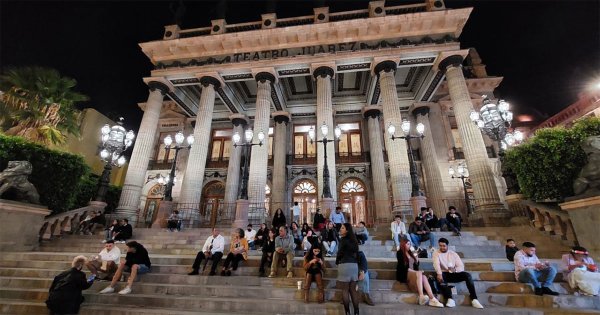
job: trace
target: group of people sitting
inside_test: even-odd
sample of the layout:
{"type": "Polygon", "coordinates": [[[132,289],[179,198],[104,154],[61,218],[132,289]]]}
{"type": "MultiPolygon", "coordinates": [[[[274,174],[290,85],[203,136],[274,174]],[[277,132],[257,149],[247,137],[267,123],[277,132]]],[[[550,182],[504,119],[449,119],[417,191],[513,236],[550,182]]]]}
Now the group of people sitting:
{"type": "Polygon", "coordinates": [[[102,243],[105,243],[110,240],[112,240],[118,243],[124,243],[133,236],[133,228],[129,223],[128,219],[124,219],[118,220],[119,219],[114,219],[111,224],[111,225],[106,227],[105,232],[105,237],[102,243]]]}
{"type": "Polygon", "coordinates": [[[79,224],[75,233],[75,234],[79,234],[92,235],[94,231],[97,227],[106,226],[106,219],[104,214],[100,211],[90,211],[86,216],[79,224]]]}

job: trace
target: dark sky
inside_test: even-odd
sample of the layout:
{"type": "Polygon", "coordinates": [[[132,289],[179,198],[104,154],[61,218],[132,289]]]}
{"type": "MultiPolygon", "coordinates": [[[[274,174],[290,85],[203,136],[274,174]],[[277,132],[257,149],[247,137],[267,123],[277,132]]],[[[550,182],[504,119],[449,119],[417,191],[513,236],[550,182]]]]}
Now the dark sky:
{"type": "MultiPolygon", "coordinates": [[[[0,1],[0,67],[34,65],[54,68],[78,81],[77,90],[89,96],[91,100],[82,106],[95,108],[112,118],[124,115],[127,127],[137,129],[142,115],[136,104],[146,100],[148,91],[141,78],[149,75],[152,66],[139,47],[137,43],[162,39],[164,25],[173,24],[172,2],[153,1],[149,2],[136,1],[103,2],[87,1],[0,1]]],[[[516,112],[552,115],[575,101],[578,93],[588,88],[590,83],[600,81],[600,2],[595,0],[583,1],[568,0],[558,1],[445,1],[448,8],[475,7],[460,39],[462,48],[476,47],[490,75],[505,76],[497,95],[512,103],[516,112]]],[[[216,1],[184,1],[186,9],[182,28],[210,26],[210,20],[224,13],[229,24],[261,20],[259,15],[274,7],[265,1],[228,1],[225,6],[219,6],[216,1]]],[[[276,10],[279,17],[310,15],[313,7],[328,5],[333,12],[367,8],[368,1],[307,1],[277,1],[276,10]]],[[[386,1],[387,6],[400,4],[404,1],[386,1]]]]}

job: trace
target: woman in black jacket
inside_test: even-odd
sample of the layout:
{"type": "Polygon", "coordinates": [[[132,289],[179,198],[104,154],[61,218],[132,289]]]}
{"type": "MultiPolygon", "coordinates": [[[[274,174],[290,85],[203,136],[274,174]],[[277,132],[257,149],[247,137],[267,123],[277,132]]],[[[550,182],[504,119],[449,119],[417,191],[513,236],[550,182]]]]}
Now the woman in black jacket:
{"type": "Polygon", "coordinates": [[[350,315],[350,309],[349,304],[351,298],[354,310],[354,315],[359,315],[359,296],[356,289],[359,271],[358,270],[358,254],[359,248],[357,240],[350,223],[343,223],[340,229],[340,243],[336,259],[336,264],[338,267],[338,271],[337,282],[341,284],[342,295],[345,312],[346,315],[350,315]]]}
{"type": "Polygon", "coordinates": [[[266,240],[264,240],[262,250],[262,257],[260,262],[259,273],[259,277],[265,277],[265,264],[268,264],[270,266],[273,258],[273,254],[275,250],[275,237],[276,237],[274,228],[273,229],[268,230],[268,236],[266,240]]]}
{"type": "Polygon", "coordinates": [[[313,220],[313,227],[315,231],[319,232],[323,229],[325,228],[325,221],[326,221],[324,217],[321,213],[321,212],[320,208],[317,208],[313,220]]]}
{"type": "Polygon", "coordinates": [[[55,277],[49,290],[49,296],[46,303],[51,315],[56,314],[78,314],[82,302],[83,304],[84,298],[82,295],[82,291],[89,288],[93,282],[93,278],[89,283],[86,279],[85,273],[81,271],[81,270],[88,260],[83,256],[76,256],[72,263],[72,268],[60,274],[55,277]]]}
{"type": "Polygon", "coordinates": [[[427,304],[433,307],[445,307],[442,303],[438,301],[433,293],[427,278],[419,268],[420,263],[418,257],[410,250],[411,244],[406,238],[401,238],[400,247],[396,254],[397,258],[396,278],[399,282],[408,284],[408,289],[418,294],[418,302],[421,306],[427,304]],[[424,290],[428,294],[424,295],[424,290]]]}
{"type": "Polygon", "coordinates": [[[275,213],[272,220],[272,229],[276,231],[278,231],[279,227],[287,225],[286,224],[286,219],[281,208],[278,208],[275,213]]]}

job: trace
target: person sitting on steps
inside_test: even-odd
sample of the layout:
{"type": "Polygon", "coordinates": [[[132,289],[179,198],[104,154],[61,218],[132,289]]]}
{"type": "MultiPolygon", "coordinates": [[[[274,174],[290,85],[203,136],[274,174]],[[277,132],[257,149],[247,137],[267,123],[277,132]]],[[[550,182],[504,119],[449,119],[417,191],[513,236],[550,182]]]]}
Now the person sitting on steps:
{"type": "Polygon", "coordinates": [[[123,271],[130,271],[130,275],[127,281],[127,286],[118,293],[122,295],[131,293],[132,289],[132,285],[138,275],[144,274],[150,272],[151,264],[148,253],[144,246],[135,241],[131,241],[126,244],[127,248],[127,254],[125,260],[122,260],[109,286],[99,292],[102,294],[108,293],[112,293],[116,290],[114,288],[116,284],[120,279],[123,271]]]}
{"type": "Polygon", "coordinates": [[[256,234],[254,238],[254,244],[258,250],[262,250],[260,249],[262,248],[264,243],[268,237],[269,233],[269,229],[267,227],[265,223],[261,223],[260,227],[256,234]]]}
{"type": "Polygon", "coordinates": [[[400,215],[395,215],[394,221],[392,221],[391,226],[392,237],[394,241],[395,248],[396,250],[400,250],[400,239],[406,235],[407,235],[406,227],[400,215]]]}
{"type": "Polygon", "coordinates": [[[306,254],[304,257],[303,267],[306,273],[304,283],[304,299],[305,303],[309,303],[309,293],[312,282],[316,282],[318,290],[318,303],[324,303],[324,292],[323,277],[324,271],[326,267],[325,262],[322,256],[322,252],[321,247],[317,245],[312,247],[306,254]]]}
{"type": "Polygon", "coordinates": [[[126,219],[122,219],[116,233],[114,233],[114,240],[118,243],[124,243],[129,239],[132,237],[132,226],[128,223],[128,219],[124,218],[126,219]]]}
{"type": "Polygon", "coordinates": [[[172,232],[175,230],[180,231],[181,229],[181,218],[178,210],[174,210],[170,216],[169,215],[167,223],[168,229],[168,230],[172,232]]]}
{"type": "Polygon", "coordinates": [[[275,230],[271,229],[272,230],[268,230],[268,236],[263,243],[262,251],[262,255],[259,268],[259,277],[265,277],[265,264],[271,264],[273,260],[273,254],[275,250],[275,230]]]}
{"type": "MultiPolygon", "coordinates": [[[[456,211],[456,207],[452,206],[449,206],[449,210],[446,214],[446,224],[449,230],[452,230],[457,236],[461,236],[460,229],[461,231],[462,223],[462,219],[461,214],[456,211]]],[[[441,224],[440,228],[444,226],[442,225],[441,224]]]]}
{"type": "Polygon", "coordinates": [[[506,241],[505,250],[506,256],[508,260],[512,262],[514,261],[514,257],[515,255],[519,250],[516,246],[516,242],[512,239],[507,239],[506,241]]]}
{"type": "Polygon", "coordinates": [[[292,236],[295,245],[294,249],[299,248],[297,249],[301,248],[302,240],[303,242],[303,237],[300,229],[297,223],[296,222],[292,222],[289,235],[292,236]]]}
{"type": "Polygon", "coordinates": [[[221,272],[221,276],[231,276],[231,271],[237,270],[239,262],[243,260],[247,260],[248,247],[248,243],[244,235],[244,231],[240,228],[236,228],[232,234],[231,238],[230,249],[228,254],[224,262],[223,267],[221,272]],[[233,264],[231,268],[229,267],[230,263],[233,264]]]}
{"type": "Polygon", "coordinates": [[[203,246],[202,250],[198,252],[196,257],[192,266],[192,271],[187,275],[198,275],[202,260],[204,259],[208,259],[212,260],[211,270],[209,274],[211,276],[215,275],[217,266],[221,259],[223,255],[224,247],[224,240],[223,236],[219,234],[219,231],[215,226],[212,230],[212,234],[208,237],[203,246]]]}
{"type": "Polygon", "coordinates": [[[277,266],[280,259],[285,257],[287,262],[286,264],[287,274],[287,278],[293,278],[293,270],[292,272],[294,252],[295,246],[293,237],[291,235],[287,235],[287,231],[285,227],[279,227],[279,236],[276,237],[275,242],[275,250],[271,267],[271,271],[268,277],[271,278],[276,277],[277,271],[277,266]]]}
{"type": "Polygon", "coordinates": [[[370,277],[368,269],[368,263],[364,252],[360,251],[358,253],[358,265],[359,269],[358,286],[363,294],[363,302],[368,305],[374,306],[374,302],[372,300],[370,296],[370,277]]]}
{"type": "Polygon", "coordinates": [[[326,251],[326,257],[331,257],[335,253],[336,247],[339,242],[339,237],[337,231],[334,226],[333,222],[329,221],[326,225],[326,227],[321,233],[321,237],[325,251],[326,251]]]}
{"type": "Polygon", "coordinates": [[[254,230],[253,229],[252,223],[247,225],[247,229],[244,233],[246,239],[248,243],[249,248],[253,250],[256,248],[255,239],[257,232],[258,231],[254,230]]]}
{"type": "Polygon", "coordinates": [[[120,260],[121,252],[119,248],[114,244],[114,240],[109,240],[104,244],[104,248],[100,251],[98,255],[89,260],[86,265],[94,277],[95,278],[99,278],[98,273],[100,272],[104,274],[101,279],[106,280],[111,280],[118,267],[120,260]]]}
{"type": "Polygon", "coordinates": [[[446,307],[455,307],[456,303],[452,298],[452,293],[450,289],[446,284],[451,283],[465,282],[468,289],[471,301],[471,305],[475,308],[484,308],[477,299],[474,283],[471,275],[464,271],[464,264],[456,252],[448,248],[449,241],[445,238],[440,238],[438,243],[439,249],[433,253],[433,265],[437,275],[437,279],[441,285],[442,293],[446,301],[446,307]]]}
{"type": "Polygon", "coordinates": [[[367,228],[365,227],[365,223],[364,221],[360,221],[355,229],[355,233],[358,241],[360,245],[363,245],[368,240],[369,236],[369,234],[367,228]]]}
{"type": "Polygon", "coordinates": [[[571,288],[578,289],[583,295],[596,296],[599,294],[600,288],[600,274],[597,266],[589,255],[588,251],[584,247],[578,246],[574,246],[569,253],[562,255],[563,269],[569,284],[571,288]]]}
{"type": "Polygon", "coordinates": [[[414,222],[409,225],[409,234],[412,244],[416,247],[420,247],[420,243],[424,241],[429,241],[430,244],[429,247],[431,250],[434,246],[435,242],[435,236],[423,222],[421,218],[417,217],[414,222]]]}
{"type": "Polygon", "coordinates": [[[515,275],[517,282],[526,283],[533,285],[535,294],[541,296],[545,294],[554,296],[558,295],[558,293],[550,289],[556,275],[557,270],[547,262],[541,263],[536,254],[536,245],[530,242],[525,242],[522,244],[523,248],[516,253],[514,257],[515,275]],[[544,279],[543,283],[539,282],[544,279]]]}

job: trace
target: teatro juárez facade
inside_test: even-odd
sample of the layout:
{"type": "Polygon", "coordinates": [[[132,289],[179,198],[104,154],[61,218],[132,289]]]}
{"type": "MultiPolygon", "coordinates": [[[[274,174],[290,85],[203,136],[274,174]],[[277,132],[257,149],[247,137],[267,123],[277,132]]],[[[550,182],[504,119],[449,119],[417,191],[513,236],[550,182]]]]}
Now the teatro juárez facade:
{"type": "Polygon", "coordinates": [[[213,20],[211,27],[183,30],[176,25],[166,26],[163,39],[139,44],[156,68],[144,79],[149,88],[148,101],[139,104],[144,113],[117,211],[120,215],[137,219],[139,224],[155,222],[164,189],[158,180],[170,173],[175,151],[164,148],[163,139],[180,131],[194,135],[195,141],[189,150],[181,150],[176,165],[176,181],[173,190],[173,205],[197,225],[242,225],[246,222],[262,222],[279,207],[288,217],[291,204],[296,200],[302,209],[302,221],[312,222],[312,214],[318,206],[326,213],[339,204],[351,222],[387,222],[397,212],[412,216],[413,210],[427,204],[441,214],[452,204],[467,216],[467,202],[475,213],[469,217],[488,223],[508,217],[504,203],[505,186],[500,173],[495,146],[469,118],[470,110],[480,107],[482,95],[491,96],[503,78],[488,75],[475,49],[461,48],[458,38],[471,12],[472,8],[448,9],[441,0],[427,0],[416,4],[386,7],[384,1],[371,1],[364,10],[331,13],[327,7],[315,8],[313,15],[281,19],[275,13],[263,14],[260,21],[230,25],[224,20],[213,20]],[[400,127],[404,120],[425,125],[424,138],[410,140],[420,189],[412,184],[408,147],[400,127]],[[238,132],[243,140],[247,128],[253,129],[253,142],[257,144],[259,131],[265,134],[263,144],[250,147],[234,146],[232,135],[238,132]],[[334,139],[334,129],[339,126],[342,132],[338,140],[325,143],[311,142],[309,131],[312,127],[318,140],[322,140],[322,124],[328,127],[328,140],[334,139]],[[448,167],[468,166],[469,176],[464,187],[460,179],[449,177],[448,167]],[[247,201],[239,198],[246,163],[248,167],[247,201]],[[396,127],[395,140],[387,133],[390,123],[396,127]],[[331,197],[322,193],[327,176],[331,197]],[[329,175],[323,176],[326,163],[329,175]]]}

